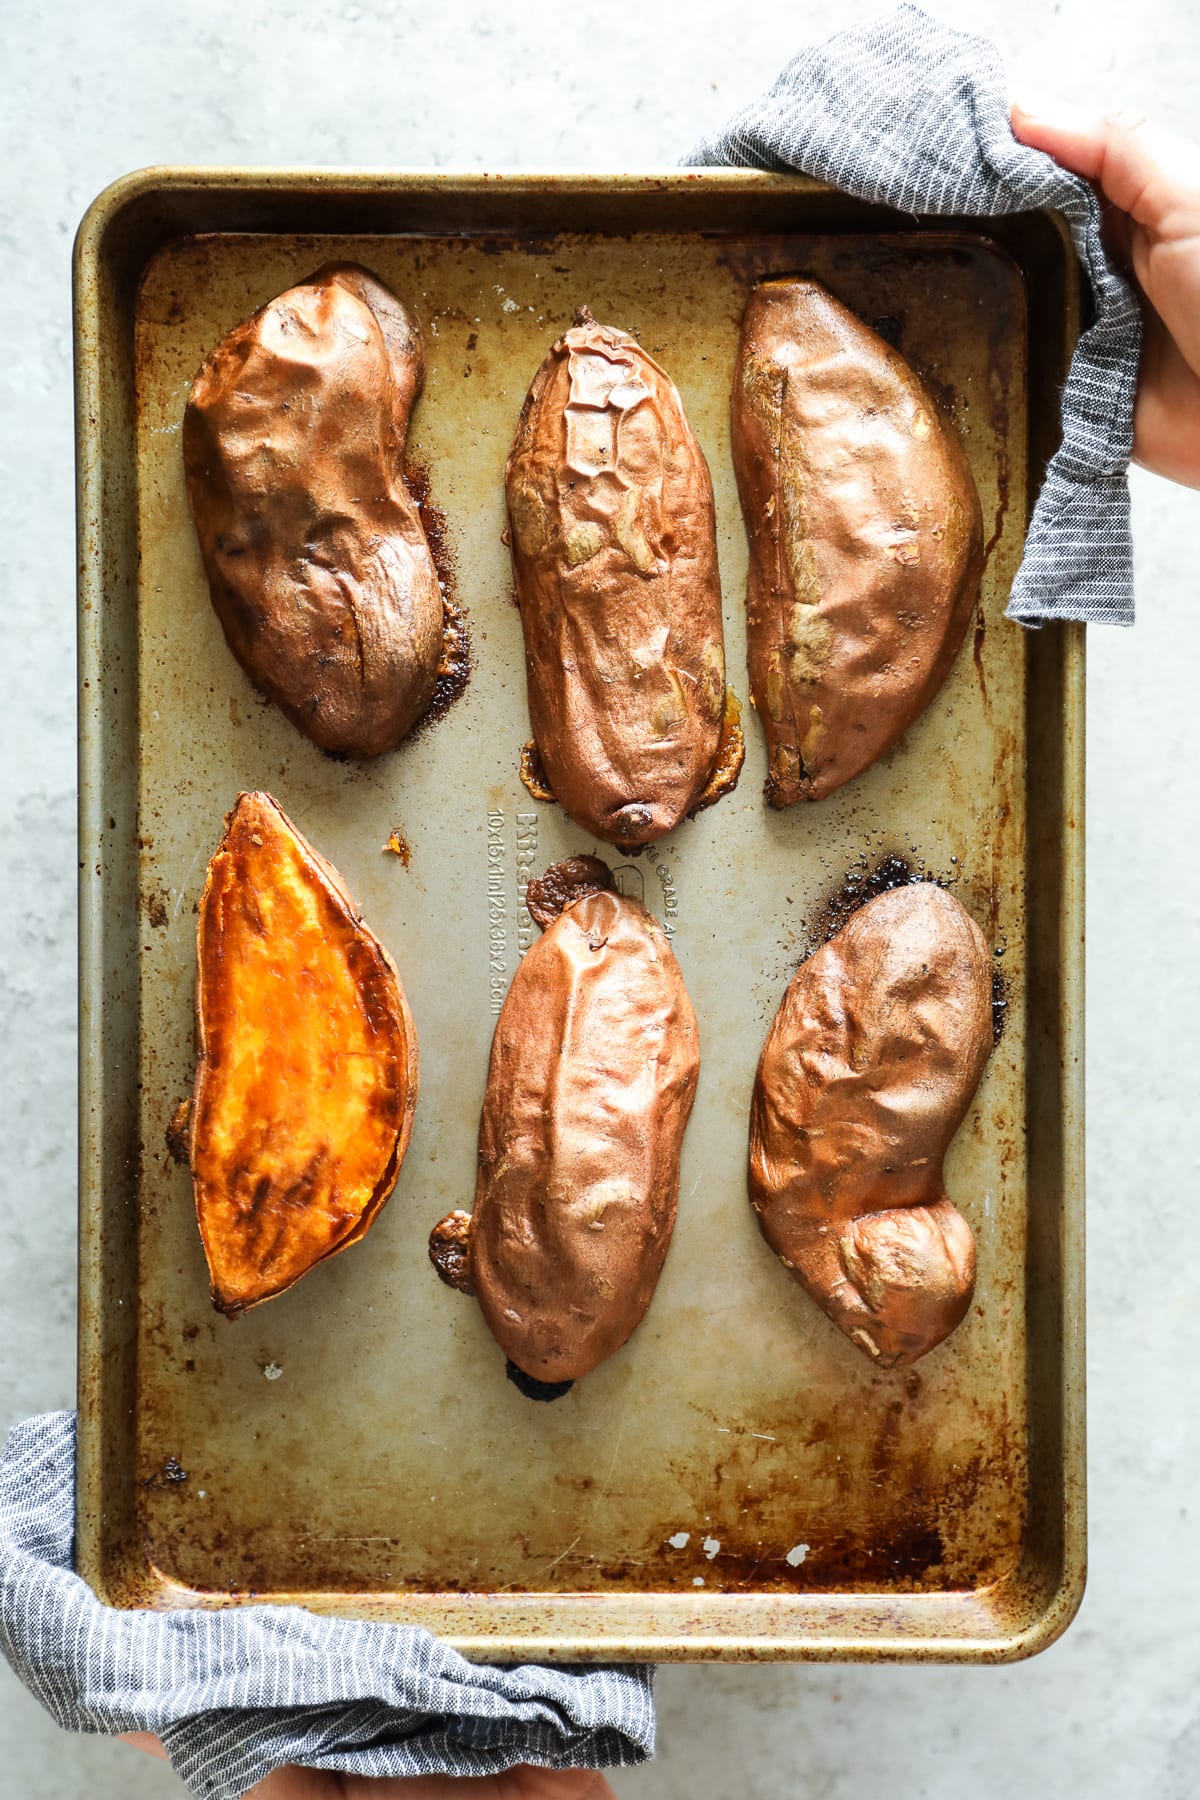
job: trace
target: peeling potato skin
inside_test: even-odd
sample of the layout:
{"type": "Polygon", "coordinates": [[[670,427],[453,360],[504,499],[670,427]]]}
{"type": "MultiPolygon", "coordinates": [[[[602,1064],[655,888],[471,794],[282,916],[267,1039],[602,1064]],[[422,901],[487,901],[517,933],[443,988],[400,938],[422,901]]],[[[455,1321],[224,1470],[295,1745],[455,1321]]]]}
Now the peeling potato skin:
{"type": "Polygon", "coordinates": [[[480,1128],[478,1177],[470,1237],[471,1282],[489,1327],[509,1360],[526,1375],[546,1384],[571,1381],[588,1373],[628,1341],[650,1304],[674,1228],[683,1137],[700,1071],[698,1027],[677,963],[661,927],[636,901],[600,890],[572,902],[525,955],[498,1019],[480,1128]]]}
{"type": "Polygon", "coordinates": [[[213,603],[231,648],[255,686],[277,703],[299,729],[323,749],[369,758],[391,748],[411,729],[433,700],[443,641],[443,600],[430,549],[402,473],[409,416],[424,380],[424,353],[418,325],[394,296],[363,268],[332,264],[273,300],[227,335],[211,354],[194,382],[184,416],[183,445],[189,497],[213,603]]]}
{"type": "Polygon", "coordinates": [[[919,377],[902,357],[814,281],[782,277],[757,284],[745,309],[732,403],[732,450],[750,548],[747,602],[750,688],[769,743],[768,800],[775,808],[826,797],[867,768],[897,741],[937,692],[955,658],[976,604],[983,563],[981,504],[956,433],[919,377]]]}
{"type": "Polygon", "coordinates": [[[317,1264],[362,1238],[392,1190],[409,1142],[419,1082],[417,1037],[398,975],[389,957],[360,919],[339,874],[301,837],[269,794],[240,794],[206,876],[197,929],[197,1068],[188,1143],[198,1221],[217,1310],[232,1316],[283,1292],[317,1264]]]}
{"type": "Polygon", "coordinates": [[[748,1191],[766,1240],[838,1327],[881,1368],[909,1365],[944,1339],[966,1315],[974,1286],[975,1254],[971,1230],[945,1194],[943,1158],[968,1109],[992,1047],[991,958],[981,933],[957,900],[930,882],[888,891],[861,907],[839,933],[801,966],[784,996],[760,1058],[752,1106],[748,1191]]]}
{"type": "Polygon", "coordinates": [[[583,308],[574,327],[555,343],[533,379],[505,471],[515,583],[525,640],[529,710],[537,749],[552,794],[577,823],[606,841],[629,848],[657,840],[695,808],[717,762],[725,699],[725,665],[713,494],[708,468],[672,381],[628,333],[595,322],[583,308]]]}

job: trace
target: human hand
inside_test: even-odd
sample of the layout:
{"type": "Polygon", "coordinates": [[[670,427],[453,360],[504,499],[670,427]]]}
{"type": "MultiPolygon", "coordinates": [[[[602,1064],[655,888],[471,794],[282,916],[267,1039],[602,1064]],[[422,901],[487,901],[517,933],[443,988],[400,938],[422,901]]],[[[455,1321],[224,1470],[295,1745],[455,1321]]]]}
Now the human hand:
{"type": "Polygon", "coordinates": [[[1058,102],[1012,106],[1012,129],[1019,142],[1048,153],[1063,166],[1095,184],[1105,205],[1105,233],[1113,254],[1131,270],[1144,298],[1145,332],[1134,418],[1134,460],[1156,473],[1189,486],[1200,487],[1200,145],[1156,127],[1135,113],[1117,112],[1101,117],[1058,102]]]}
{"type": "MultiPolygon", "coordinates": [[[[499,1775],[483,1777],[456,1777],[441,1775],[412,1778],[374,1778],[323,1772],[297,1767],[280,1769],[253,1788],[242,1800],[617,1800],[610,1786],[599,1772],[548,1770],[519,1766],[499,1775]]],[[[123,1740],[161,1759],[167,1755],[159,1740],[151,1734],[130,1733],[123,1740]]]]}

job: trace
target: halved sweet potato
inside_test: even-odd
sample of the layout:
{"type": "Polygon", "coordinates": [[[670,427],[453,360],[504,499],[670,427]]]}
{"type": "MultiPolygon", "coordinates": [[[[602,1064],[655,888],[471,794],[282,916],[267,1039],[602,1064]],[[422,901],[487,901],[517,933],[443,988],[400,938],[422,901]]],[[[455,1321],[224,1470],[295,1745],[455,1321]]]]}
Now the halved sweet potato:
{"type": "Polygon", "coordinates": [[[199,1225],[218,1311],[233,1315],[285,1291],[313,1267],[363,1237],[390,1193],[407,1147],[419,1085],[416,1034],[396,968],[358,915],[340,876],[297,832],[274,800],[265,793],[242,793],[228,818],[226,833],[210,865],[199,909],[197,999],[198,1066],[187,1142],[199,1225]]]}

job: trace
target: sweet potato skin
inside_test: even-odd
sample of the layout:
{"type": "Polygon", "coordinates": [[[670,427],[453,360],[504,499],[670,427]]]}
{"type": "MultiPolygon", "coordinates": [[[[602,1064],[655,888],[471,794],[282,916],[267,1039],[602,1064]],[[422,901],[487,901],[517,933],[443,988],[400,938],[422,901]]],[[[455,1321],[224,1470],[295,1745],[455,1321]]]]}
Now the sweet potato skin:
{"type": "Polygon", "coordinates": [[[958,438],[923,382],[903,358],[817,283],[796,277],[760,281],[745,308],[732,402],[731,445],[751,554],[746,599],[751,690],[768,742],[767,799],[776,808],[828,796],[868,767],[896,742],[932,699],[949,671],[976,605],[983,562],[980,502],[958,438]]]}
{"type": "Polygon", "coordinates": [[[542,1384],[569,1382],[589,1373],[627,1341],[648,1309],[667,1252],[676,1216],[681,1146],[699,1075],[699,1031],[677,962],[661,927],[638,903],[611,891],[591,891],[570,903],[523,958],[497,1022],[480,1128],[478,1177],[469,1237],[471,1286],[494,1336],[515,1368],[542,1384]]]}
{"type": "Polygon", "coordinates": [[[749,1179],[750,1200],[767,1242],[839,1328],[882,1368],[912,1363],[946,1337],[964,1317],[974,1289],[975,1257],[972,1233],[945,1193],[942,1160],[970,1104],[992,1047],[992,974],[989,950],[977,926],[957,900],[932,883],[915,883],[875,897],[798,970],[784,996],[761,1055],[752,1102],[749,1179]]]}
{"type": "Polygon", "coordinates": [[[225,835],[209,866],[197,927],[197,1067],[188,1143],[197,1215],[217,1309],[231,1316],[287,1290],[308,1270],[363,1237],[393,1188],[410,1138],[419,1082],[417,1036],[395,965],[360,919],[338,873],[305,841],[269,794],[243,792],[229,816],[225,835]]]}
{"type": "Polygon", "coordinates": [[[600,839],[623,846],[645,845],[670,831],[702,803],[716,766],[726,704],[724,648],[712,485],[705,460],[671,379],[628,333],[599,323],[583,308],[574,327],[553,345],[531,384],[506,467],[506,490],[516,591],[524,630],[529,708],[535,743],[549,787],[571,817],[600,839]]]}
{"type": "Polygon", "coordinates": [[[195,379],[184,416],[183,442],[188,491],[213,604],[231,648],[253,683],[322,749],[366,757],[389,750],[411,729],[433,699],[444,634],[442,594],[418,511],[403,478],[408,419],[424,379],[424,355],[418,323],[380,282],[355,264],[330,265],[270,302],[221,340],[195,379]]]}

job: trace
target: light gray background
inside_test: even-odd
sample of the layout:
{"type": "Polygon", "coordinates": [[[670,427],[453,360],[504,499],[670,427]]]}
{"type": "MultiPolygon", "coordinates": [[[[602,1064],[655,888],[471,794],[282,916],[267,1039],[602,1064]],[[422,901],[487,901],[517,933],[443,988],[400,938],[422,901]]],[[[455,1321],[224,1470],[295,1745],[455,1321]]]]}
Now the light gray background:
{"type": "MultiPolygon", "coordinates": [[[[73,1401],[75,1140],[74,563],[69,258],[73,233],[90,199],[118,174],[159,162],[648,168],[664,166],[765,84],[800,43],[880,9],[861,0],[654,0],[644,5],[443,0],[421,7],[378,0],[0,0],[6,71],[0,121],[0,546],[4,631],[0,670],[0,1424],[73,1401]]],[[[1091,1581],[1081,1614],[1065,1639],[1038,1660],[1011,1669],[669,1668],[660,1676],[661,1756],[653,1767],[615,1778],[622,1800],[860,1799],[866,1786],[899,1800],[999,1800],[999,1796],[1190,1797],[1200,1756],[1200,1654],[1190,1497],[1200,1474],[1189,1377],[1200,1356],[1200,1309],[1194,1306],[1200,970],[1196,551],[1200,497],[1134,474],[1140,625],[1132,632],[1093,629],[1089,643],[1089,1253],[1091,1581]]],[[[1198,136],[1200,13],[1184,0],[936,0],[933,11],[998,39],[1019,92],[1046,91],[1100,106],[1131,104],[1198,136]]],[[[0,1793],[22,1800],[179,1794],[172,1774],[122,1746],[62,1736],[5,1670],[0,1675],[0,1793]]]]}

